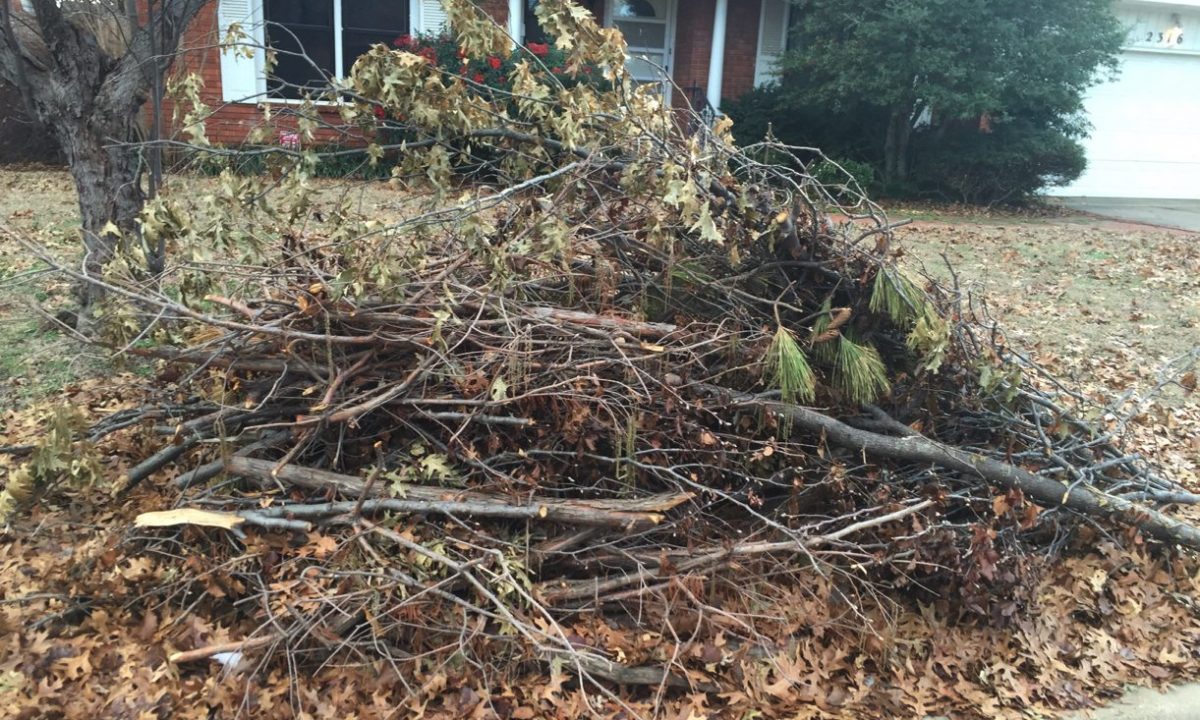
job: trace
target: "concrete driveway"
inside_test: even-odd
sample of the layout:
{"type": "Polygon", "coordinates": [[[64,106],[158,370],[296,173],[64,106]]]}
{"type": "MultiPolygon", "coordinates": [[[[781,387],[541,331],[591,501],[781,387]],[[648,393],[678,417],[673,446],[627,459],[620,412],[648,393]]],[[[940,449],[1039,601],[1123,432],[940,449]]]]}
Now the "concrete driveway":
{"type": "MultiPolygon", "coordinates": [[[[1111,705],[1094,712],[1090,717],[1091,720],[1195,720],[1200,717],[1200,685],[1185,685],[1171,689],[1165,693],[1159,693],[1151,689],[1139,688],[1131,690],[1125,697],[1111,705]]],[[[1083,720],[1087,715],[1080,715],[1071,720],[1083,720]]]]}
{"type": "Polygon", "coordinates": [[[1077,197],[1079,198],[1058,198],[1059,202],[1069,208],[1103,217],[1200,232],[1200,200],[1169,200],[1077,197]]]}

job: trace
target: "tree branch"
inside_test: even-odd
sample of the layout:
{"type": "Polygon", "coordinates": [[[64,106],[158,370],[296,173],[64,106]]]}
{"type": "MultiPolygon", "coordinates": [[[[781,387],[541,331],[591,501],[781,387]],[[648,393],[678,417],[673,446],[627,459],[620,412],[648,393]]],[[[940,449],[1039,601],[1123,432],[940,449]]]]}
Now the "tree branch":
{"type": "MultiPolygon", "coordinates": [[[[661,524],[665,512],[692,498],[691,493],[672,493],[625,501],[546,498],[532,498],[515,503],[502,496],[470,491],[413,485],[405,485],[401,494],[395,498],[383,498],[364,502],[363,511],[388,510],[399,512],[498,517],[556,522],[574,525],[601,526],[633,530],[643,529],[661,524]]],[[[375,486],[368,494],[366,482],[356,477],[292,465],[279,466],[273,461],[234,456],[225,465],[226,472],[244,477],[279,481],[318,491],[333,490],[355,501],[288,506],[255,512],[264,517],[323,517],[351,512],[359,497],[384,495],[387,486],[375,486]]],[[[250,523],[255,518],[244,514],[250,523]]]]}
{"type": "Polygon", "coordinates": [[[815,433],[822,433],[833,443],[871,455],[939,465],[1008,489],[1018,489],[1041,505],[1048,507],[1063,506],[1084,514],[1106,517],[1139,529],[1151,536],[1166,543],[1200,549],[1200,529],[1169,517],[1155,510],[1103,492],[1089,485],[1077,483],[1068,485],[998,460],[936,442],[916,433],[901,438],[856,428],[812,409],[746,394],[732,393],[709,385],[707,389],[715,395],[727,395],[732,407],[750,407],[764,409],[789,418],[796,426],[815,433]]]}

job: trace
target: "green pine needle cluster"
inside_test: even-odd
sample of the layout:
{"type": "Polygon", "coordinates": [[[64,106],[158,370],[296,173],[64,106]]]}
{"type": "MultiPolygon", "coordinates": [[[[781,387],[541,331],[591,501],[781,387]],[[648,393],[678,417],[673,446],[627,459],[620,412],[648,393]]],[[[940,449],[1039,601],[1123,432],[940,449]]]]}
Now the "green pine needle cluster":
{"type": "Polygon", "coordinates": [[[869,345],[857,343],[844,336],[836,342],[836,353],[833,365],[833,377],[834,383],[850,401],[860,404],[873,402],[890,390],[886,368],[877,350],[869,345]]]}
{"type": "Polygon", "coordinates": [[[898,326],[905,326],[921,315],[927,302],[924,293],[911,278],[901,272],[884,269],[880,269],[876,274],[868,308],[873,312],[887,314],[898,326]]]}
{"type": "Polygon", "coordinates": [[[764,371],[771,379],[772,384],[780,391],[784,403],[809,402],[813,400],[815,391],[815,378],[805,354],[791,332],[780,326],[775,334],[764,359],[764,371]]]}
{"type": "Polygon", "coordinates": [[[941,365],[949,345],[949,326],[922,289],[907,275],[897,270],[882,269],[876,274],[869,305],[871,311],[888,315],[900,328],[909,328],[906,345],[922,357],[921,368],[935,373],[941,365]]]}
{"type": "MultiPolygon", "coordinates": [[[[813,344],[811,350],[815,359],[824,366],[832,366],[832,383],[851,402],[860,404],[874,401],[891,389],[886,367],[878,351],[866,342],[852,340],[847,337],[843,326],[841,335],[836,338],[813,344]]],[[[826,299],[821,312],[814,322],[811,333],[814,339],[819,338],[827,332],[833,321],[831,299],[826,299]]]]}
{"type": "MultiPolygon", "coordinates": [[[[821,308],[821,312],[815,320],[811,332],[811,338],[815,340],[824,334],[830,326],[832,321],[832,315],[831,298],[826,298],[821,308]]],[[[812,343],[811,348],[815,359],[820,363],[826,365],[832,364],[836,355],[836,348],[837,342],[833,341],[818,343],[812,343]]]]}

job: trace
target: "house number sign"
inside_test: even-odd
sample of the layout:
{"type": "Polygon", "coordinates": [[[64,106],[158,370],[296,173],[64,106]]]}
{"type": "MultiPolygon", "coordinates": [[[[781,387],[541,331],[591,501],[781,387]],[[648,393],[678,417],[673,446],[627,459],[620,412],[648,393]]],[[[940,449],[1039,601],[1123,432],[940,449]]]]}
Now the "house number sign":
{"type": "Polygon", "coordinates": [[[1119,14],[1121,20],[1129,30],[1125,46],[1130,49],[1178,52],[1193,52],[1200,53],[1200,44],[1196,41],[1200,33],[1200,13],[1184,13],[1156,10],[1131,10],[1119,14]]]}

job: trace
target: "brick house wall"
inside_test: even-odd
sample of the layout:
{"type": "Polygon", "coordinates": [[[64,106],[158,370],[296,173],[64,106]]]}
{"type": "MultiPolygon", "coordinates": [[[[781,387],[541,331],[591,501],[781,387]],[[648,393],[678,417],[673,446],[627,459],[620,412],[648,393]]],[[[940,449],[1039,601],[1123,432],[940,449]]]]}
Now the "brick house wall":
{"type": "Polygon", "coordinates": [[[734,99],[754,88],[754,83],[761,9],[761,0],[730,0],[730,4],[727,25],[724,66],[721,95],[723,99],[734,99]]]}
{"type": "MultiPolygon", "coordinates": [[[[234,145],[244,142],[249,131],[263,123],[262,105],[223,102],[222,95],[217,6],[219,0],[212,0],[201,11],[184,37],[181,58],[177,63],[177,72],[197,73],[204,82],[203,100],[213,112],[205,125],[209,140],[215,144],[234,145]]],[[[710,47],[715,11],[715,0],[679,0],[676,23],[673,81],[686,92],[675,93],[673,101],[678,106],[686,105],[688,88],[698,89],[701,98],[708,79],[710,47]]],[[[730,0],[726,40],[722,95],[726,99],[737,97],[753,88],[758,39],[761,0],[730,0]]],[[[507,23],[508,0],[481,0],[481,6],[500,23],[507,23]]],[[[583,4],[600,18],[604,18],[605,0],[584,0],[583,4]]],[[[346,137],[329,134],[318,138],[319,142],[345,142],[346,137]]],[[[284,113],[276,121],[279,132],[291,129],[284,113]]],[[[169,119],[172,110],[169,106],[165,112],[169,119]]]]}
{"type": "Polygon", "coordinates": [[[707,85],[710,51],[710,44],[715,16],[715,0],[681,0],[677,10],[673,78],[676,84],[683,92],[684,98],[677,93],[672,99],[677,108],[686,106],[688,92],[697,92],[701,98],[707,85]]]}
{"type": "MultiPolygon", "coordinates": [[[[181,47],[181,57],[176,63],[176,73],[196,73],[203,81],[204,88],[201,97],[206,106],[212,111],[206,123],[206,133],[210,142],[219,145],[235,145],[243,143],[252,129],[263,125],[263,105],[272,104],[264,101],[257,104],[224,102],[222,94],[220,56],[220,40],[217,10],[218,0],[211,0],[199,13],[185,34],[181,47]]],[[[501,24],[507,22],[507,0],[483,0],[480,5],[501,24]]],[[[317,143],[346,143],[345,135],[331,131],[317,131],[317,143]]],[[[279,132],[293,130],[294,126],[283,113],[273,121],[273,130],[279,132]]],[[[169,120],[173,110],[169,101],[164,109],[164,114],[169,120]]],[[[333,125],[337,123],[337,114],[330,110],[329,119],[333,125]]],[[[287,103],[274,103],[277,107],[286,109],[287,103]]]]}
{"type": "MultiPolygon", "coordinates": [[[[176,62],[176,73],[196,73],[203,82],[202,101],[213,112],[206,123],[206,132],[210,141],[218,145],[235,145],[243,142],[251,129],[263,124],[262,110],[255,104],[224,103],[222,92],[217,8],[218,0],[211,0],[200,11],[185,35],[181,44],[181,56],[176,62]]],[[[174,111],[169,100],[163,110],[165,117],[169,119],[174,111]]]]}

